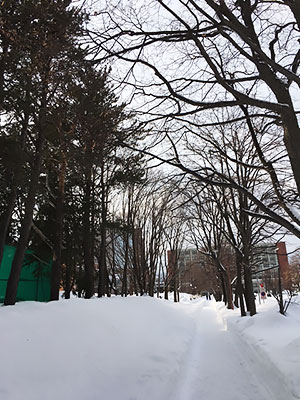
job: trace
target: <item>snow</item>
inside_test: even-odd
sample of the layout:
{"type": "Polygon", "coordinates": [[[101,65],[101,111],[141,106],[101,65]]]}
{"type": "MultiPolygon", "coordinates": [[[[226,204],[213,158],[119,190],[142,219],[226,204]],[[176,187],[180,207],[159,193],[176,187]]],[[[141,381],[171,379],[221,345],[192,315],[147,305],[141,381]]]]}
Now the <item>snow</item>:
{"type": "Polygon", "coordinates": [[[238,310],[229,310],[213,300],[193,299],[188,295],[183,295],[179,303],[149,297],[107,298],[86,300],[78,298],[49,303],[24,302],[12,307],[0,307],[1,328],[0,400],[80,400],[154,400],[216,400],[220,397],[224,400],[292,400],[300,398],[300,305],[291,305],[287,318],[277,312],[277,304],[274,299],[269,299],[259,307],[258,316],[241,318],[238,310]]]}
{"type": "Polygon", "coordinates": [[[265,365],[265,370],[269,370],[274,376],[274,384],[277,381],[279,393],[281,389],[280,385],[286,386],[291,394],[291,399],[295,398],[300,399],[300,295],[298,295],[288,309],[287,316],[281,315],[278,311],[278,306],[275,299],[269,297],[262,305],[257,304],[257,309],[258,313],[254,318],[248,317],[240,319],[238,310],[231,311],[222,307],[220,310],[223,316],[226,320],[230,330],[235,332],[247,342],[249,349],[260,356],[265,365]]]}
{"type": "Polygon", "coordinates": [[[77,400],[112,399],[129,400],[139,399],[168,398],[170,389],[175,385],[176,369],[180,364],[189,343],[193,330],[193,320],[181,310],[176,308],[171,302],[154,300],[147,297],[138,298],[134,297],[124,299],[115,297],[111,298],[85,300],[81,299],[65,300],[46,304],[30,302],[20,303],[13,307],[1,307],[2,328],[0,332],[1,353],[0,376],[0,400],[35,400],[72,399],[77,400]]]}

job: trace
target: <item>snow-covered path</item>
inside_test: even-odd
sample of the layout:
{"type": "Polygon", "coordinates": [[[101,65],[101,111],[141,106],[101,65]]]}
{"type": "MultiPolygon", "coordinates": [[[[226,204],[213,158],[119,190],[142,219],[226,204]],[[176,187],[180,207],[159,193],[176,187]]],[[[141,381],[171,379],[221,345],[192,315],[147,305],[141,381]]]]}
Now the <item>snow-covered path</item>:
{"type": "Polygon", "coordinates": [[[188,350],[174,395],[174,400],[213,400],[217,399],[228,400],[290,400],[294,398],[287,389],[282,377],[272,367],[267,361],[252,348],[235,332],[227,330],[226,320],[220,317],[214,302],[205,301],[198,304],[193,305],[192,315],[196,322],[195,334],[188,350]]]}
{"type": "Polygon", "coordinates": [[[253,318],[240,318],[237,311],[227,311],[222,304],[201,299],[190,301],[190,296],[185,295],[180,303],[145,297],[122,298],[118,297],[86,300],[76,299],[47,303],[24,302],[12,307],[0,307],[0,400],[193,400],[291,400],[300,399],[300,331],[299,306],[295,306],[295,314],[289,318],[281,317],[275,308],[266,309],[253,318]]]}

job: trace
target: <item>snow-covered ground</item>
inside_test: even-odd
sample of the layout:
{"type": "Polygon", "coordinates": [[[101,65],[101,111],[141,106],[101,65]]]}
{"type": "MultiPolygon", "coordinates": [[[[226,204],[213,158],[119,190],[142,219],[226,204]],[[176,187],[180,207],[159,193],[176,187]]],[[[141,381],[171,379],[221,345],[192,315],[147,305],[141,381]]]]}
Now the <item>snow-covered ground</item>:
{"type": "Polygon", "coordinates": [[[253,317],[239,318],[239,310],[228,310],[222,306],[220,310],[226,322],[229,332],[235,332],[247,345],[247,349],[250,353],[258,356],[257,367],[262,376],[270,377],[273,381],[273,386],[279,395],[279,399],[300,399],[300,295],[297,295],[288,309],[287,316],[282,316],[278,311],[278,305],[274,298],[269,298],[262,304],[257,304],[257,308],[258,314],[253,317]],[[287,388],[287,394],[284,398],[282,394],[282,388],[287,388]]]}
{"type": "Polygon", "coordinates": [[[214,301],[199,299],[191,301],[189,296],[185,295],[179,304],[147,297],[111,298],[85,300],[81,299],[64,300],[48,304],[31,302],[20,303],[13,307],[0,307],[0,333],[1,353],[0,374],[0,400],[173,400],[282,400],[300,399],[300,305],[292,305],[286,318],[277,313],[277,305],[272,298],[258,308],[259,313],[254,317],[239,318],[239,310],[230,311],[214,301]]]}

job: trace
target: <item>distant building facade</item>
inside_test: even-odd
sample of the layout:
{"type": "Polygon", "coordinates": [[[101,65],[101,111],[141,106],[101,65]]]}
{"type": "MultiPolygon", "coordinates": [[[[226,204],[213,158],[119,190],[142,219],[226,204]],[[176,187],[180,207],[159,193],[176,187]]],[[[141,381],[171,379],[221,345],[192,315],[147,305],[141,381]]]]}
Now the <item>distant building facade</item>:
{"type": "Polygon", "coordinates": [[[253,252],[252,263],[252,267],[254,274],[258,279],[254,283],[254,288],[258,291],[257,282],[258,280],[263,282],[265,286],[266,290],[273,290],[278,288],[279,270],[280,268],[280,274],[283,288],[289,288],[289,265],[287,253],[286,246],[285,242],[279,242],[275,244],[271,243],[266,243],[256,247],[253,252]]]}
{"type": "Polygon", "coordinates": [[[208,264],[207,256],[204,255],[195,248],[188,248],[180,251],[170,250],[168,252],[168,263],[169,275],[173,275],[178,281],[178,285],[179,291],[192,294],[199,294],[204,291],[212,291],[211,276],[211,272],[210,268],[207,268],[208,264]]]}
{"type": "MultiPolygon", "coordinates": [[[[199,251],[195,248],[188,248],[180,251],[172,250],[168,250],[168,274],[175,279],[177,279],[179,291],[194,294],[199,294],[206,291],[214,292],[219,285],[216,270],[209,257],[199,251]]],[[[278,289],[278,268],[280,268],[280,272],[283,288],[289,288],[289,265],[285,242],[278,242],[277,244],[269,243],[265,243],[255,248],[252,257],[253,285],[255,291],[259,290],[259,284],[263,282],[267,291],[278,289]]],[[[235,260],[233,255],[228,253],[223,255],[223,264],[231,275],[230,279],[235,277],[235,260]]]]}

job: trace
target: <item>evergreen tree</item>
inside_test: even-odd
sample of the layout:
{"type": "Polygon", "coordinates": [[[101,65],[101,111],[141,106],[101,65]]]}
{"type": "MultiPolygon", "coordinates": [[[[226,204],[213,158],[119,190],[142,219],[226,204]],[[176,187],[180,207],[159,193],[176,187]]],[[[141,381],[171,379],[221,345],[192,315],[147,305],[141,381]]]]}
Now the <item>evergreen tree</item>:
{"type": "MultiPolygon", "coordinates": [[[[13,14],[14,30],[17,39],[19,53],[15,69],[9,75],[9,70],[3,75],[4,85],[7,91],[5,99],[10,106],[9,112],[17,119],[21,113],[24,128],[21,133],[24,151],[29,154],[30,160],[26,166],[30,169],[29,182],[26,186],[26,196],[18,242],[6,291],[5,305],[15,304],[19,276],[30,234],[39,180],[49,136],[53,130],[54,117],[53,112],[53,104],[55,100],[55,94],[61,90],[64,83],[62,77],[73,61],[69,56],[76,45],[76,37],[81,31],[83,16],[74,8],[70,7],[70,1],[62,0],[50,2],[46,0],[34,1],[24,1],[14,2],[15,10],[13,14]],[[22,39],[18,38],[22,35],[22,39]]],[[[9,19],[12,2],[7,1],[2,6],[2,17],[9,19]]],[[[11,183],[11,195],[18,184],[18,178],[11,183]]],[[[15,175],[19,175],[16,170],[15,175]]]]}

